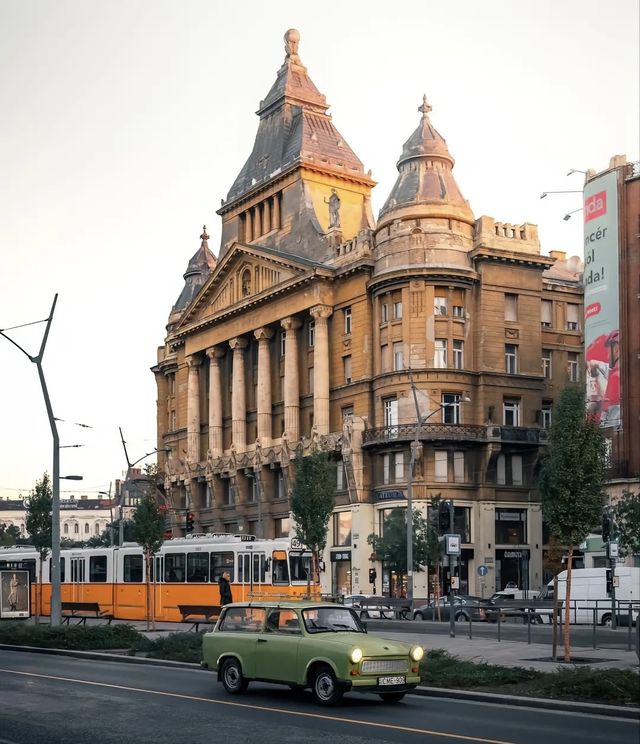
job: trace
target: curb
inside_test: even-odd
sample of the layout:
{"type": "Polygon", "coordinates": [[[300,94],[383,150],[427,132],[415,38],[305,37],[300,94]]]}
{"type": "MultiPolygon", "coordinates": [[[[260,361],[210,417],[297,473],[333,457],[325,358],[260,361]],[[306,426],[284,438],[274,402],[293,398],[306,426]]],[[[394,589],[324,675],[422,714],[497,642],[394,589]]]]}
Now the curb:
{"type": "MultiPolygon", "coordinates": [[[[442,698],[472,702],[481,702],[522,707],[526,707],[640,720],[640,707],[631,707],[510,695],[494,693],[432,687],[420,685],[410,693],[421,697],[442,698]]],[[[57,655],[88,660],[98,660],[124,663],[145,664],[152,666],[204,671],[200,664],[118,654],[96,651],[87,651],[0,644],[0,650],[19,651],[43,654],[57,655]]]]}

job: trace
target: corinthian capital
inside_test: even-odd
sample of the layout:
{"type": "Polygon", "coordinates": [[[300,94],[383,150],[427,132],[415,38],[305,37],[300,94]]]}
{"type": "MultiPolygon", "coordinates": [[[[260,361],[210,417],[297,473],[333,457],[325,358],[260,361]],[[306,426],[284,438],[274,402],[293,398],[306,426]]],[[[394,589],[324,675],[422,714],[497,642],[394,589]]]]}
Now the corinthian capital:
{"type": "Polygon", "coordinates": [[[260,341],[264,340],[268,341],[273,337],[274,333],[273,329],[266,327],[262,327],[254,331],[254,335],[257,340],[260,341]]]}
{"type": "Polygon", "coordinates": [[[186,363],[189,368],[198,368],[201,364],[201,359],[194,355],[192,355],[185,358],[186,363]]]}
{"type": "Polygon", "coordinates": [[[286,331],[292,330],[296,330],[300,328],[302,324],[298,318],[290,316],[281,320],[281,324],[282,328],[286,331]]]}
{"type": "Polygon", "coordinates": [[[309,310],[310,314],[316,321],[322,319],[327,319],[331,316],[333,312],[333,308],[331,306],[323,305],[316,305],[309,310]]]}
{"type": "Polygon", "coordinates": [[[225,349],[219,346],[215,346],[207,349],[206,354],[211,362],[218,362],[225,354],[225,349]]]}
{"type": "Polygon", "coordinates": [[[234,352],[238,351],[242,351],[248,346],[248,342],[245,338],[237,337],[229,340],[229,346],[234,352]]]}

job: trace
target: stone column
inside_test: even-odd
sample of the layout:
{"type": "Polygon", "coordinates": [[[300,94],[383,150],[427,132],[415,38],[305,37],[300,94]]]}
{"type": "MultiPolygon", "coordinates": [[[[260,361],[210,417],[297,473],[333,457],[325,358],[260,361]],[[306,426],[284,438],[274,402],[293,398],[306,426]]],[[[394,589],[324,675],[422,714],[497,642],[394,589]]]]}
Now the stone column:
{"type": "Polygon", "coordinates": [[[229,340],[229,344],[233,352],[232,407],[232,441],[238,451],[243,453],[246,449],[246,406],[245,383],[244,350],[247,346],[247,340],[240,337],[229,340]]]}
{"type": "Polygon", "coordinates": [[[259,238],[262,234],[262,224],[260,210],[260,206],[258,205],[252,208],[253,216],[253,228],[254,238],[259,238]]]}
{"type": "Polygon", "coordinates": [[[263,205],[263,228],[265,235],[271,231],[271,216],[270,212],[271,208],[271,199],[267,199],[263,205]]]}
{"type": "Polygon", "coordinates": [[[319,435],[329,434],[330,428],[329,405],[329,353],[328,320],[333,311],[330,306],[318,305],[310,309],[310,314],[315,320],[314,367],[314,423],[319,435]]]}
{"type": "Polygon", "coordinates": [[[268,445],[272,437],[272,400],[271,385],[270,340],[273,336],[273,329],[263,327],[253,332],[258,342],[258,368],[257,391],[257,434],[262,446],[268,445]]]}
{"type": "Polygon", "coordinates": [[[187,409],[187,460],[192,463],[197,463],[200,459],[200,448],[199,444],[200,428],[200,409],[199,376],[200,358],[193,356],[189,356],[186,360],[188,368],[187,409]]]}
{"type": "Polygon", "coordinates": [[[298,347],[296,331],[301,325],[301,321],[294,317],[288,317],[281,321],[282,328],[286,331],[285,350],[284,402],[284,426],[289,442],[296,443],[299,437],[299,380],[298,347]]]}
{"type": "Polygon", "coordinates": [[[213,347],[208,349],[206,353],[209,360],[209,368],[210,370],[209,381],[209,449],[214,457],[222,456],[223,446],[222,400],[222,388],[220,362],[224,355],[225,351],[222,347],[213,347]]]}
{"type": "Polygon", "coordinates": [[[272,226],[275,230],[281,228],[280,203],[279,195],[275,194],[273,198],[273,217],[272,226]]]}

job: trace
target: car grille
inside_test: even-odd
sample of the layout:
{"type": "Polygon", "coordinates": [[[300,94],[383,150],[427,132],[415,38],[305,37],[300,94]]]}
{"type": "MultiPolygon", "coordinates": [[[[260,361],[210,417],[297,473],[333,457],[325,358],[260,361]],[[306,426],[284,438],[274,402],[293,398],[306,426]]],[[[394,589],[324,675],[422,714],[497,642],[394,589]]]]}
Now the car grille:
{"type": "Polygon", "coordinates": [[[408,660],[403,659],[386,659],[382,660],[366,660],[362,662],[361,667],[362,673],[385,673],[408,672],[409,668],[408,660]]]}

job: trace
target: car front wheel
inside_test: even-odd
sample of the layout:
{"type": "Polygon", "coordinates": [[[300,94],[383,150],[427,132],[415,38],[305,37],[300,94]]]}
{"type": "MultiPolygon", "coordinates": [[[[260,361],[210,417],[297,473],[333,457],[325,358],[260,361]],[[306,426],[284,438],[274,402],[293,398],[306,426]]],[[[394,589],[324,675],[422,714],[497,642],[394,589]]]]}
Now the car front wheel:
{"type": "Polygon", "coordinates": [[[422,613],[418,611],[414,613],[414,620],[424,620],[424,617],[422,613]]]}
{"type": "Polygon", "coordinates": [[[397,703],[401,701],[404,697],[406,693],[404,692],[394,692],[390,693],[380,693],[380,696],[383,702],[388,704],[397,703]]]}
{"type": "Polygon", "coordinates": [[[319,705],[326,706],[331,706],[337,704],[341,699],[343,695],[343,690],[340,686],[331,668],[327,666],[323,666],[317,670],[314,674],[311,688],[314,699],[319,705]]]}
{"type": "Polygon", "coordinates": [[[239,694],[245,692],[248,686],[248,680],[244,679],[240,662],[234,658],[225,660],[221,670],[221,677],[224,688],[230,694],[239,694]]]}

